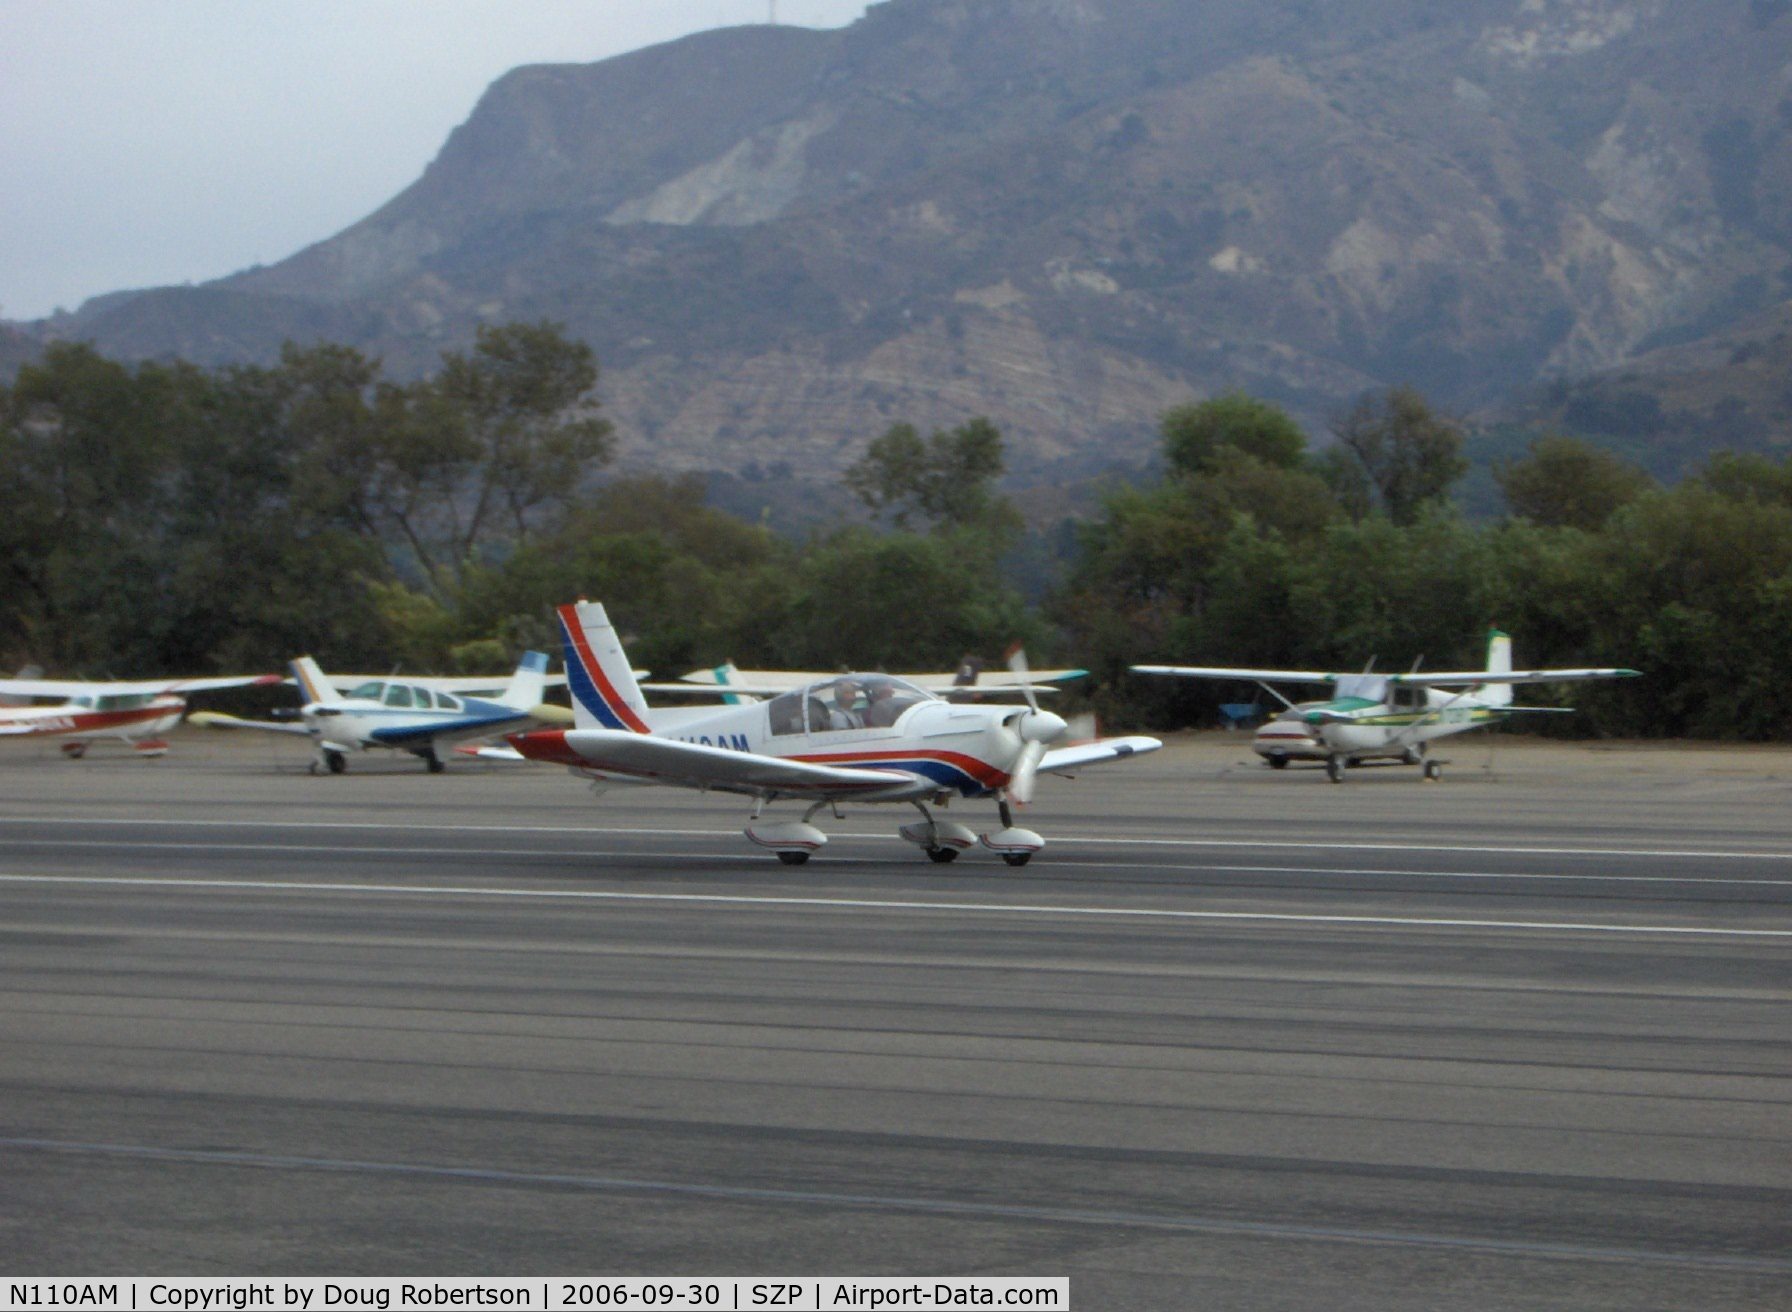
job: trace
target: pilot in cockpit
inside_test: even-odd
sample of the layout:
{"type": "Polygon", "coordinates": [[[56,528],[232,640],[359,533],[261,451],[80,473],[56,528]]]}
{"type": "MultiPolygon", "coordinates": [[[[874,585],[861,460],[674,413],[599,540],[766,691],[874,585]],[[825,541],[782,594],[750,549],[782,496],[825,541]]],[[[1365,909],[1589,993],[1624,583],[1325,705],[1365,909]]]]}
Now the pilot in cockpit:
{"type": "Polygon", "coordinates": [[[843,678],[832,687],[832,704],[829,708],[829,728],[834,730],[860,728],[864,727],[865,720],[855,707],[861,690],[857,682],[843,678]]]}

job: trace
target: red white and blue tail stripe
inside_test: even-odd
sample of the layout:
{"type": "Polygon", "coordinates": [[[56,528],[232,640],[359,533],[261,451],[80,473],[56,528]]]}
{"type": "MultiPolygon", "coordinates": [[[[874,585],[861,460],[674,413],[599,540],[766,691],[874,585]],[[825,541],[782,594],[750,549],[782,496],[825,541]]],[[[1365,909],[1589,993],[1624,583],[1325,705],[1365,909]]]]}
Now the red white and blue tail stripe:
{"type": "Polygon", "coordinates": [[[557,608],[564,641],[564,658],[576,727],[583,729],[601,728],[646,734],[651,732],[646,720],[647,706],[616,633],[601,603],[582,601],[557,608]]]}

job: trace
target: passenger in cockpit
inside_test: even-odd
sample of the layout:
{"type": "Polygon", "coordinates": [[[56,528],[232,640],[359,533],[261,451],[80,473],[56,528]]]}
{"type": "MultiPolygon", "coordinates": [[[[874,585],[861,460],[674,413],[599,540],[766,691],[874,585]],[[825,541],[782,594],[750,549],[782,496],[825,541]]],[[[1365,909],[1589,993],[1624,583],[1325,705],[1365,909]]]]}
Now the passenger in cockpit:
{"type": "Polygon", "coordinates": [[[887,727],[894,724],[904,708],[896,699],[896,685],[890,682],[880,681],[871,685],[867,691],[869,701],[862,718],[866,727],[887,727]]]}

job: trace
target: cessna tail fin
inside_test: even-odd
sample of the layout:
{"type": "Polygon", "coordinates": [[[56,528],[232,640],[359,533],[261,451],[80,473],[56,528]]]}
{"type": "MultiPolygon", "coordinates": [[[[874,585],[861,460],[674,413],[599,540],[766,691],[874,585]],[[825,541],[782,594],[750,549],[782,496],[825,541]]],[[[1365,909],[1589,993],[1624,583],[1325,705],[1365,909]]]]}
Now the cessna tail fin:
{"type": "Polygon", "coordinates": [[[527,711],[541,704],[544,696],[548,657],[542,652],[528,651],[524,653],[507,687],[497,700],[507,707],[527,711]]]}
{"type": "MultiPolygon", "coordinates": [[[[1513,670],[1512,641],[1509,635],[1497,629],[1492,629],[1489,635],[1486,670],[1490,673],[1510,674],[1513,670]]],[[[1513,685],[1509,683],[1481,685],[1477,692],[1477,699],[1485,705],[1511,705],[1513,697],[1513,685]]]]}
{"type": "Polygon", "coordinates": [[[299,688],[302,702],[306,704],[328,703],[337,700],[333,687],[314,659],[308,656],[303,656],[291,661],[289,667],[299,688]]]}
{"type": "Polygon", "coordinates": [[[601,603],[584,601],[558,607],[565,649],[564,660],[577,728],[604,728],[644,733],[651,732],[646,720],[647,707],[618,636],[601,603]]]}

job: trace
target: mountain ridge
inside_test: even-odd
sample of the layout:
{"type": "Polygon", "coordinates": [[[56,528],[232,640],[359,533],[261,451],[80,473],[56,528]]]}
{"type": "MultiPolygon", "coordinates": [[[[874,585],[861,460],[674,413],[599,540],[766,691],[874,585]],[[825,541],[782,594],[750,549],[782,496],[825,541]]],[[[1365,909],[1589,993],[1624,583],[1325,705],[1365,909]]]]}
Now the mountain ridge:
{"type": "Polygon", "coordinates": [[[269,358],[284,337],[345,340],[382,356],[397,374],[421,372],[485,321],[553,317],[596,347],[627,465],[735,469],[781,461],[835,471],[892,421],[944,426],[987,413],[1026,461],[1145,459],[1163,407],[1238,386],[1289,406],[1312,430],[1363,389],[1411,381],[1452,409],[1485,411],[1553,381],[1631,368],[1668,345],[1722,333],[1784,301],[1792,262],[1792,5],[1779,0],[1712,0],[1694,15],[1658,0],[1467,0],[1442,13],[1420,0],[1367,0],[1344,11],[1311,1],[1173,0],[887,0],[848,29],[724,28],[591,65],[531,65],[497,80],[416,183],[356,225],[281,262],[197,287],[114,295],[32,328],[40,336],[84,336],[125,357],[179,354],[205,364],[269,358]]]}

